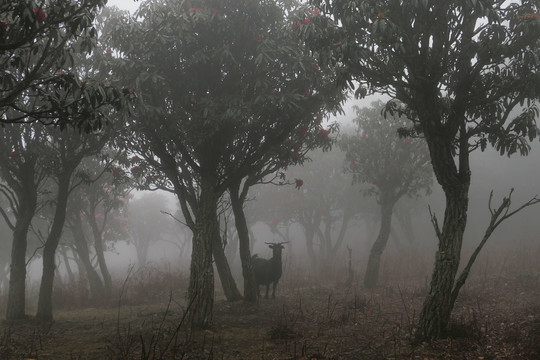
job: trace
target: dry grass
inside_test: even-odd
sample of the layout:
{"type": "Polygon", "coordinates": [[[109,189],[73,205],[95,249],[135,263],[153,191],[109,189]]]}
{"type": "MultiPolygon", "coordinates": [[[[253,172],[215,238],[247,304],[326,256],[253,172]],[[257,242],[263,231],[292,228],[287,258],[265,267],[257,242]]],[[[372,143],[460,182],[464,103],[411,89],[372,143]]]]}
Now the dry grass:
{"type": "Polygon", "coordinates": [[[258,305],[247,305],[241,302],[228,303],[218,294],[215,309],[214,328],[204,331],[192,332],[181,324],[186,305],[184,299],[186,276],[156,269],[147,269],[132,275],[121,292],[122,283],[118,284],[114,301],[105,304],[75,303],[83,290],[73,285],[57,292],[56,304],[63,307],[56,311],[54,324],[43,324],[30,320],[15,322],[2,322],[0,326],[0,359],[292,359],[540,359],[540,279],[533,274],[512,275],[486,274],[476,275],[464,288],[456,306],[447,338],[417,347],[409,345],[426,290],[425,280],[392,282],[385,277],[383,286],[368,292],[357,284],[347,287],[335,281],[321,282],[306,273],[288,274],[278,288],[276,300],[261,300],[258,305]]]}

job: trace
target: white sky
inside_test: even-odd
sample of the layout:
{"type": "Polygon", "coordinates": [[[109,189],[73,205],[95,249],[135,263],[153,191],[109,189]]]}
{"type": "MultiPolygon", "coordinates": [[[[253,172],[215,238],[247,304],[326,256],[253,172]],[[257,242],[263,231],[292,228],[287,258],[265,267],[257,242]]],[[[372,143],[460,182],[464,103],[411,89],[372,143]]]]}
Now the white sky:
{"type": "Polygon", "coordinates": [[[108,6],[115,6],[119,8],[124,10],[128,10],[132,13],[137,9],[140,3],[140,1],[130,0],[108,0],[107,5],[108,6]]]}

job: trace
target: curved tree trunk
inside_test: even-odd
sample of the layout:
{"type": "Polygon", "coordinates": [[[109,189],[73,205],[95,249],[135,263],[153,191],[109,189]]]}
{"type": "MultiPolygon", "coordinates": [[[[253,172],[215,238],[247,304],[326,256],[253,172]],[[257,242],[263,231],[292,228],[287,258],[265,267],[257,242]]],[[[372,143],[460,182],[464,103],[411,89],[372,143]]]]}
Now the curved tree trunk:
{"type": "Polygon", "coordinates": [[[43,255],[43,270],[39,294],[36,318],[45,321],[53,321],[52,300],[53,285],[56,266],[55,263],[55,253],[60,240],[65,221],[69,186],[70,174],[63,174],[59,181],[56,208],[54,218],[51,229],[44,246],[43,255]]]}
{"type": "Polygon", "coordinates": [[[76,216],[74,218],[73,225],[71,229],[76,246],[77,254],[86,274],[91,296],[92,299],[101,300],[104,293],[104,286],[102,281],[94,267],[92,265],[90,258],[89,250],[86,238],[85,238],[80,217],[76,216]]]}
{"type": "Polygon", "coordinates": [[[37,204],[37,194],[32,193],[31,189],[25,189],[29,192],[21,197],[20,210],[20,216],[17,220],[13,234],[11,257],[8,299],[7,304],[6,319],[11,320],[25,318],[25,305],[26,301],[25,294],[26,266],[27,234],[33,218],[37,204]]]}
{"type": "MultiPolygon", "coordinates": [[[[226,299],[229,301],[236,301],[242,298],[235,281],[232,275],[228,261],[225,254],[220,235],[218,230],[215,231],[214,241],[212,249],[216,267],[226,299]]],[[[216,223],[216,229],[218,229],[217,226],[217,220],[216,223]]]]}
{"type": "Polygon", "coordinates": [[[91,227],[94,239],[94,246],[96,253],[96,255],[103,280],[105,293],[103,294],[106,298],[110,297],[112,290],[112,279],[109,271],[107,265],[104,254],[103,241],[102,234],[95,219],[95,211],[92,211],[91,216],[89,216],[89,223],[91,227]]]}
{"type": "Polygon", "coordinates": [[[458,191],[454,193],[447,194],[446,199],[447,203],[442,231],[439,235],[439,248],[436,254],[435,265],[431,281],[428,295],[423,305],[415,340],[420,341],[439,338],[443,335],[449,322],[452,308],[451,296],[457,271],[459,266],[463,234],[465,228],[467,216],[468,199],[467,195],[468,191],[458,191]]]}
{"type": "Polygon", "coordinates": [[[258,287],[255,281],[251,259],[250,245],[249,232],[243,208],[243,200],[239,194],[239,185],[237,184],[230,188],[231,203],[235,219],[235,223],[237,230],[239,241],[239,247],[242,266],[242,270],[244,281],[244,300],[247,302],[254,303],[258,301],[258,287]]]}
{"type": "Polygon", "coordinates": [[[213,183],[204,177],[201,180],[200,193],[196,215],[196,222],[193,227],[193,245],[190,269],[190,277],[188,293],[188,319],[192,327],[197,328],[207,328],[211,326],[213,321],[214,289],[214,278],[212,260],[212,246],[216,236],[215,233],[217,230],[215,224],[217,209],[217,198],[213,183]]]}
{"type": "Polygon", "coordinates": [[[75,278],[73,272],[69,263],[69,259],[67,253],[67,249],[66,251],[65,247],[61,247],[61,252],[62,258],[64,262],[68,276],[69,281],[70,283],[74,283],[75,282],[75,278]]]}
{"type": "Polygon", "coordinates": [[[435,264],[428,295],[421,310],[418,327],[415,336],[415,342],[419,342],[438,338],[443,336],[449,322],[453,306],[451,299],[455,280],[460,261],[462,242],[467,220],[468,200],[468,194],[470,183],[470,170],[467,137],[463,134],[466,130],[464,124],[460,127],[461,136],[460,143],[459,168],[454,164],[453,145],[447,138],[427,138],[435,174],[444,191],[446,199],[446,205],[442,229],[440,229],[436,217],[431,217],[439,242],[439,246],[435,259],[435,264]]]}
{"type": "Polygon", "coordinates": [[[388,191],[383,191],[381,195],[381,221],[379,233],[377,238],[372,246],[369,258],[364,279],[364,286],[367,288],[372,288],[377,285],[379,274],[381,257],[386,247],[390,234],[391,229],[392,211],[395,201],[393,195],[388,193],[388,191]]]}

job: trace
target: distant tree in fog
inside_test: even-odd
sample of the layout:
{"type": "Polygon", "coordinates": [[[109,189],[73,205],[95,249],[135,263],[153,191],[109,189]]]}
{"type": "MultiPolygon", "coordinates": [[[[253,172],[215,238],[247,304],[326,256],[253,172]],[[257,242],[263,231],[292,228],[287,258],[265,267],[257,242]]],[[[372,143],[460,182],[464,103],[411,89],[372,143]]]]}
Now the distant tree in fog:
{"type": "MultiPolygon", "coordinates": [[[[135,116],[125,125],[125,146],[141,158],[141,162],[132,168],[133,175],[141,179],[141,185],[161,187],[175,193],[180,203],[186,223],[193,232],[193,246],[188,297],[192,304],[188,317],[195,327],[209,327],[212,323],[214,292],[212,255],[221,255],[222,249],[214,246],[218,239],[217,206],[219,198],[227,191],[239,195],[237,205],[242,206],[245,192],[240,186],[258,181],[261,173],[299,162],[308,142],[295,141],[301,137],[316,138],[322,142],[328,140],[329,131],[320,125],[328,110],[335,110],[343,96],[335,88],[333,74],[321,68],[293,33],[285,12],[288,4],[271,1],[250,2],[206,0],[194,7],[187,2],[148,1],[141,4],[138,14],[139,20],[116,19],[104,33],[110,35],[111,45],[121,54],[114,68],[115,74],[126,81],[126,91],[134,89],[138,98],[135,116]]],[[[246,299],[252,302],[257,299],[248,252],[242,251],[246,299]]]]}
{"type": "MultiPolygon", "coordinates": [[[[423,136],[428,146],[434,173],[446,197],[446,208],[441,226],[434,214],[432,219],[439,242],[429,293],[424,303],[415,337],[416,342],[442,337],[449,323],[454,304],[464,279],[456,279],[461,257],[462,241],[467,221],[468,197],[471,178],[470,153],[477,149],[484,150],[489,143],[502,154],[528,154],[529,143],[539,135],[537,126],[540,74],[540,4],[536,1],[509,2],[496,0],[478,1],[418,1],[372,0],[357,2],[320,0],[310,3],[322,6],[321,13],[328,14],[310,23],[312,30],[305,33],[307,41],[319,55],[321,59],[346,65],[346,70],[340,72],[341,84],[354,86],[358,80],[356,94],[362,96],[368,92],[388,94],[392,99],[388,104],[388,110],[405,116],[410,120],[408,129],[404,129],[403,135],[423,136]]],[[[503,204],[510,205],[507,197],[503,204]]]]}
{"type": "Polygon", "coordinates": [[[372,288],[377,285],[381,258],[390,235],[392,218],[395,204],[404,196],[417,196],[423,193],[430,195],[433,179],[429,154],[423,139],[399,137],[398,130],[407,125],[407,119],[396,116],[383,116],[384,104],[380,102],[375,102],[368,108],[361,108],[355,107],[357,117],[353,120],[357,127],[354,135],[344,135],[340,144],[346,153],[345,170],[353,175],[353,182],[371,185],[364,193],[375,196],[380,207],[381,215],[381,220],[379,233],[372,246],[365,275],[364,282],[365,287],[372,288]]]}
{"type": "Polygon", "coordinates": [[[147,263],[148,251],[150,245],[164,239],[164,234],[170,231],[172,225],[170,217],[160,211],[167,211],[166,202],[166,198],[162,194],[153,193],[141,195],[141,197],[131,201],[128,212],[130,241],[136,248],[139,266],[143,266],[147,263]]]}
{"type": "Polygon", "coordinates": [[[287,178],[295,178],[302,181],[302,186],[299,190],[291,186],[269,186],[265,185],[254,188],[252,194],[255,198],[251,211],[259,221],[263,221],[269,226],[270,230],[285,241],[298,243],[298,239],[291,239],[287,236],[289,227],[294,224],[299,224],[304,233],[305,243],[308,257],[313,268],[319,271],[328,271],[338,252],[341,248],[346,237],[347,230],[352,224],[355,218],[372,211],[370,200],[364,201],[362,194],[353,186],[349,175],[344,174],[343,169],[344,154],[338,146],[327,152],[313,151],[307,155],[312,159],[301,166],[291,167],[285,170],[287,178]]]}
{"type": "Polygon", "coordinates": [[[78,171],[85,181],[72,191],[68,204],[69,212],[67,220],[67,226],[70,230],[73,249],[77,252],[81,264],[88,277],[91,291],[93,297],[100,296],[105,299],[112,293],[112,281],[105,258],[105,253],[108,244],[112,244],[116,241],[129,239],[128,228],[127,207],[129,202],[132,186],[121,165],[125,156],[106,148],[103,153],[95,157],[85,159],[79,167],[78,171]],[[97,263],[103,280],[97,278],[89,257],[91,253],[87,242],[93,238],[94,253],[97,259],[97,263]]]}

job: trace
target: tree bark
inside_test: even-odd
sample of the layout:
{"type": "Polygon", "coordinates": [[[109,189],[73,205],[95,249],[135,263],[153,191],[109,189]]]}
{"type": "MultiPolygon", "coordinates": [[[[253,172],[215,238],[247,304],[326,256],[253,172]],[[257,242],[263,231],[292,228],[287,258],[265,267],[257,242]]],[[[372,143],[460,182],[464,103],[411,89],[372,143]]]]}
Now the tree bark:
{"type": "Polygon", "coordinates": [[[392,211],[395,201],[394,196],[388,191],[383,190],[381,194],[381,220],[379,234],[371,249],[364,279],[364,286],[367,288],[373,288],[377,285],[379,274],[381,257],[386,247],[390,234],[391,229],[392,211]]]}
{"type": "Polygon", "coordinates": [[[79,259],[82,264],[87,277],[87,280],[89,285],[91,298],[97,300],[101,300],[104,293],[104,286],[102,281],[94,267],[92,265],[90,258],[89,250],[86,238],[82,226],[82,222],[78,214],[76,214],[73,220],[73,224],[71,228],[76,247],[77,252],[79,259]]]}
{"type": "Polygon", "coordinates": [[[215,263],[224,293],[227,301],[235,301],[240,300],[242,296],[239,291],[235,281],[232,275],[228,261],[225,255],[224,249],[222,243],[219,233],[216,219],[216,228],[212,250],[215,263]]]}
{"type": "Polygon", "coordinates": [[[214,291],[214,278],[212,260],[212,245],[215,240],[216,232],[215,222],[217,211],[217,195],[216,195],[213,182],[202,176],[200,187],[200,193],[196,216],[196,221],[193,227],[193,245],[190,269],[190,279],[188,293],[188,303],[189,309],[187,314],[187,318],[193,328],[208,328],[212,325],[213,319],[214,291]]]}
{"type": "Polygon", "coordinates": [[[26,301],[25,294],[26,266],[27,234],[36,210],[37,202],[37,190],[33,191],[29,188],[25,188],[26,194],[22,194],[19,198],[20,204],[20,215],[16,222],[13,234],[10,272],[9,287],[6,316],[8,320],[22,319],[26,317],[25,312],[25,305],[26,301]]]}
{"type": "Polygon", "coordinates": [[[58,192],[54,219],[48,236],[44,246],[43,255],[43,270],[39,294],[36,318],[43,321],[53,321],[52,302],[52,297],[54,277],[56,267],[55,262],[55,255],[58,244],[60,240],[65,221],[69,189],[69,183],[71,172],[67,174],[63,173],[60,177],[58,187],[58,192]]]}
{"type": "Polygon", "coordinates": [[[67,253],[67,249],[66,251],[65,247],[61,247],[61,252],[62,258],[65,264],[66,269],[68,276],[69,281],[70,283],[74,283],[75,282],[75,278],[73,272],[69,263],[69,259],[67,253]]]}
{"type": "Polygon", "coordinates": [[[112,279],[109,271],[107,265],[104,254],[103,241],[102,232],[101,232],[95,219],[95,210],[93,207],[88,220],[91,227],[94,239],[94,247],[96,252],[96,256],[98,260],[100,271],[102,275],[104,286],[104,297],[109,298],[111,294],[112,290],[112,279]]]}
{"type": "Polygon", "coordinates": [[[244,301],[250,303],[256,303],[258,300],[258,287],[255,281],[251,259],[250,244],[249,231],[243,209],[243,199],[239,193],[239,184],[234,184],[230,189],[231,205],[233,210],[239,241],[239,249],[242,266],[242,270],[244,281],[244,301]]]}
{"type": "MultiPolygon", "coordinates": [[[[446,205],[442,229],[440,229],[436,218],[432,215],[432,221],[439,240],[439,247],[435,257],[435,264],[428,295],[423,305],[420,315],[419,322],[414,341],[417,343],[438,338],[444,335],[453,309],[451,298],[456,275],[460,262],[463,234],[466,226],[468,205],[468,194],[470,183],[470,173],[468,147],[466,137],[462,136],[460,140],[459,169],[455,165],[454,161],[452,144],[445,138],[436,137],[427,139],[430,150],[434,172],[445,193],[446,205]]],[[[464,124],[460,131],[465,132],[464,124]]]]}

